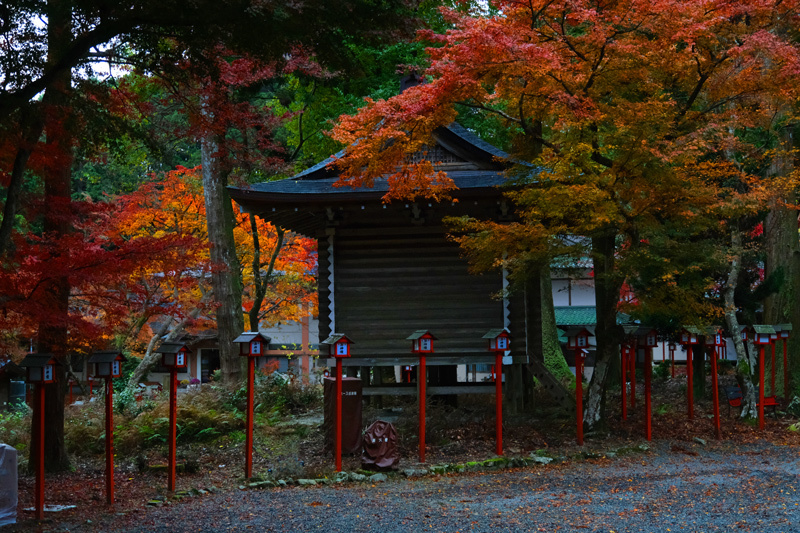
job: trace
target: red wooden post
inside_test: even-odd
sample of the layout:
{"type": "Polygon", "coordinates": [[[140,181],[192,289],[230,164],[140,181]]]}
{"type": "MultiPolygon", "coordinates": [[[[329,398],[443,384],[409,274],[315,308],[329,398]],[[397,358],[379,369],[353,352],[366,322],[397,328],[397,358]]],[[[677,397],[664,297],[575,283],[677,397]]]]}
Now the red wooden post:
{"type": "Polygon", "coordinates": [[[419,462],[425,463],[426,431],[426,416],[425,412],[426,404],[426,382],[427,378],[426,371],[426,355],[420,355],[419,369],[417,378],[418,382],[419,408],[419,462]]]}
{"type": "Polygon", "coordinates": [[[789,396],[789,374],[787,352],[787,345],[788,339],[784,337],[783,342],[783,359],[784,381],[784,386],[783,391],[784,397],[788,402],[789,396]]]}
{"type": "Polygon", "coordinates": [[[248,479],[252,478],[253,454],[253,420],[254,398],[254,379],[255,357],[248,357],[248,369],[247,380],[248,394],[247,398],[246,437],[245,450],[246,448],[245,477],[248,479]]]}
{"type": "Polygon", "coordinates": [[[651,388],[653,349],[645,347],[645,397],[646,419],[646,437],[648,441],[652,441],[652,431],[651,388]]]}
{"type": "Polygon", "coordinates": [[[335,465],[337,473],[342,471],[342,425],[343,421],[342,408],[342,384],[343,378],[342,361],[342,357],[336,357],[336,413],[335,436],[335,465]]]}
{"type": "Polygon", "coordinates": [[[776,362],[775,351],[775,347],[777,339],[770,342],[771,352],[771,386],[770,393],[772,396],[776,396],[775,385],[775,366],[776,362]]]}
{"type": "Polygon", "coordinates": [[[89,393],[89,399],[91,400],[93,393],[93,383],[94,379],[90,376],[88,379],[89,393]]]}
{"type": "Polygon", "coordinates": [[[713,392],[713,409],[715,433],[715,438],[719,440],[721,437],[720,414],[719,409],[719,394],[718,385],[717,362],[717,348],[715,347],[711,355],[712,390],[713,392]]]}
{"type": "Polygon", "coordinates": [[[687,345],[686,368],[687,366],[687,395],[688,417],[689,421],[694,419],[693,398],[693,350],[692,345],[687,345]]]}
{"type": "MultiPolygon", "coordinates": [[[[68,404],[71,405],[74,403],[73,388],[73,380],[69,378],[68,382],[69,394],[69,399],[68,404]]],[[[774,356],[774,352],[773,350],[773,354],[774,356]]]]}
{"type": "Polygon", "coordinates": [[[577,347],[575,355],[576,383],[576,412],[577,434],[577,441],[578,445],[583,445],[583,420],[582,397],[582,362],[582,349],[578,348],[577,347]]]}
{"type": "Polygon", "coordinates": [[[44,452],[45,418],[44,414],[45,404],[45,385],[42,383],[36,383],[35,387],[36,405],[36,425],[38,432],[36,446],[36,450],[37,462],[36,467],[35,500],[35,518],[41,521],[44,517],[44,459],[44,452]]]}
{"type": "Polygon", "coordinates": [[[169,464],[168,481],[168,491],[172,492],[175,490],[176,478],[176,434],[177,412],[177,371],[174,367],[170,367],[170,392],[169,409],[170,413],[169,432],[169,445],[168,460],[169,464]]]}
{"type": "Polygon", "coordinates": [[[497,351],[495,355],[495,365],[497,369],[497,378],[495,383],[496,393],[496,454],[499,456],[503,455],[502,432],[502,374],[502,352],[497,351]]]}
{"type": "Polygon", "coordinates": [[[113,386],[112,379],[110,376],[106,378],[106,401],[105,410],[106,426],[105,430],[106,434],[105,444],[106,460],[106,492],[108,504],[113,504],[115,500],[114,493],[114,459],[113,436],[113,386]]]}
{"type": "Polygon", "coordinates": [[[674,347],[670,347],[671,377],[674,378],[675,376],[675,372],[674,355],[675,349],[674,347]]]}
{"type": "Polygon", "coordinates": [[[630,393],[630,403],[631,409],[635,409],[636,405],[636,372],[635,374],[636,367],[637,351],[635,343],[629,349],[630,377],[631,388],[630,393]]]}
{"type": "Polygon", "coordinates": [[[762,343],[759,347],[759,404],[758,412],[759,420],[759,429],[763,430],[765,426],[764,419],[764,408],[765,386],[765,367],[764,369],[765,361],[764,346],[762,343]]]}
{"type": "Polygon", "coordinates": [[[627,377],[628,357],[627,359],[628,349],[627,345],[623,344],[621,351],[621,365],[622,375],[621,382],[622,394],[621,398],[622,402],[622,419],[627,420],[627,377]]]}

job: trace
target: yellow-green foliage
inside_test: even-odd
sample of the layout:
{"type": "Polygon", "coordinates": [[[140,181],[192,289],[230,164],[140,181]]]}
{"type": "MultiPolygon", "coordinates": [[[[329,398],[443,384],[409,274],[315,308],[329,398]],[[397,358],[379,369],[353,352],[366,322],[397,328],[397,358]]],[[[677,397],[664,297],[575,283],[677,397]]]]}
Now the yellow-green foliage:
{"type": "Polygon", "coordinates": [[[92,402],[79,406],[68,406],[65,415],[65,441],[68,453],[79,455],[91,455],[104,453],[105,431],[105,423],[104,402],[101,400],[96,402],[92,402]]]}
{"type": "Polygon", "coordinates": [[[20,451],[26,450],[30,443],[31,411],[26,407],[16,411],[0,411],[0,442],[11,446],[20,451]]]}

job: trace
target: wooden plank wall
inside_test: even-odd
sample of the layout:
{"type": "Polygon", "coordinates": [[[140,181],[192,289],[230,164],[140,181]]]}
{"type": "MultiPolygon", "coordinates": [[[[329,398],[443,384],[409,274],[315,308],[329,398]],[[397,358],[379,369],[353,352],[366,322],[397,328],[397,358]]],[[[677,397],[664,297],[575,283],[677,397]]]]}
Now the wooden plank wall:
{"type": "MultiPolygon", "coordinates": [[[[488,330],[503,326],[503,301],[497,298],[503,285],[500,272],[478,275],[469,273],[467,262],[461,255],[458,245],[448,240],[440,220],[429,209],[422,219],[415,220],[411,209],[350,210],[334,232],[335,332],[348,334],[354,341],[354,357],[400,357],[409,355],[411,342],[405,339],[416,329],[427,329],[437,336],[436,353],[443,355],[487,355],[487,344],[482,337],[488,330]]],[[[327,236],[319,236],[319,283],[320,339],[331,333],[330,325],[328,268],[330,263],[327,236]]]]}

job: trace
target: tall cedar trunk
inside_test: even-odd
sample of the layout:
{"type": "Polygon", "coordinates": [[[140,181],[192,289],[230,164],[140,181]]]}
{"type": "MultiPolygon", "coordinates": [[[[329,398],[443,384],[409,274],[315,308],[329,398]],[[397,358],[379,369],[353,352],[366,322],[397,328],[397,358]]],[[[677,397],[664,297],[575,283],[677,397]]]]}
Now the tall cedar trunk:
{"type": "MultiPolygon", "coordinates": [[[[748,353],[740,335],[733,333],[732,337],[737,358],[737,374],[738,380],[743,387],[743,399],[741,417],[757,417],[755,390],[752,384],[752,369],[757,368],[753,359],[754,352],[752,344],[748,353]]],[[[741,237],[737,227],[732,227],[731,232],[731,242],[730,265],[725,287],[723,294],[726,326],[729,332],[738,332],[740,328],[736,312],[737,307],[734,299],[735,289],[738,282],[739,273],[741,266],[741,237]]]]}
{"type": "MultiPolygon", "coordinates": [[[[61,364],[56,373],[56,383],[47,386],[45,405],[45,470],[50,471],[62,471],[68,469],[70,465],[66,450],[64,436],[64,417],[66,382],[69,300],[70,286],[67,276],[58,276],[45,281],[40,289],[44,307],[51,310],[51,316],[38,324],[38,350],[43,353],[53,353],[61,364]]],[[[56,240],[70,232],[71,226],[68,215],[70,211],[71,173],[73,159],[68,112],[71,86],[71,71],[66,71],[47,89],[44,99],[47,114],[46,129],[48,151],[51,155],[44,172],[45,211],[43,229],[48,238],[56,240]]],[[[48,4],[48,64],[59,60],[61,51],[68,48],[71,38],[71,22],[70,3],[62,0],[51,0],[48,4]]],[[[30,453],[29,468],[35,468],[35,454],[30,453]]]]}
{"type": "Polygon", "coordinates": [[[551,272],[549,266],[541,268],[539,274],[541,290],[541,343],[543,358],[546,367],[557,379],[562,380],[570,379],[572,375],[561,347],[556,321],[554,306],[551,272]]]}
{"type": "Polygon", "coordinates": [[[609,232],[592,238],[592,256],[594,271],[597,325],[595,332],[597,345],[595,366],[586,398],[584,410],[584,422],[590,429],[602,420],[605,390],[610,362],[619,355],[621,335],[616,323],[616,312],[622,282],[615,270],[615,233],[609,232]]]}
{"type": "Polygon", "coordinates": [[[209,243],[210,247],[210,258],[213,266],[211,278],[216,312],[221,371],[224,384],[229,385],[236,385],[242,380],[243,362],[232,342],[243,331],[244,325],[241,288],[239,276],[239,262],[237,257],[233,232],[234,217],[231,200],[226,190],[226,180],[221,171],[217,157],[217,144],[212,134],[207,134],[203,139],[201,145],[202,171],[209,243]]]}
{"type": "MultiPolygon", "coordinates": [[[[790,337],[788,349],[790,369],[797,366],[797,355],[800,350],[800,277],[800,243],[797,232],[798,220],[797,211],[775,204],[766,217],[764,228],[766,253],[765,274],[769,276],[779,271],[783,272],[784,281],[777,293],[768,297],[764,303],[764,323],[769,324],[791,323],[794,331],[790,337]]],[[[795,148],[791,129],[785,128],[783,135],[781,149],[772,162],[771,175],[787,176],[794,168],[794,156],[791,151],[795,148]]],[[[783,388],[782,343],[778,343],[781,351],[776,353],[776,376],[776,388],[790,399],[793,393],[786,394],[783,388]]],[[[790,204],[796,203],[796,197],[792,194],[786,201],[790,204]]]]}

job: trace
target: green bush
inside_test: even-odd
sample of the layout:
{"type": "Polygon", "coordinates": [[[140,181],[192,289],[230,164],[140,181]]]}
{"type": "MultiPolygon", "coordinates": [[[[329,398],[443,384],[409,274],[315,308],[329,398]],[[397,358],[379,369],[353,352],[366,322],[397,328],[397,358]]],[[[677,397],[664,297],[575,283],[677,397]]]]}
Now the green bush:
{"type": "Polygon", "coordinates": [[[25,404],[23,407],[10,411],[0,411],[0,442],[11,446],[15,448],[19,451],[25,450],[30,444],[31,410],[25,404]]]}
{"type": "Polygon", "coordinates": [[[656,364],[653,370],[653,377],[658,380],[665,381],[670,375],[670,369],[671,365],[670,361],[661,361],[656,364]]]}

